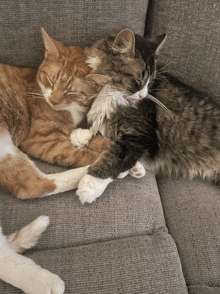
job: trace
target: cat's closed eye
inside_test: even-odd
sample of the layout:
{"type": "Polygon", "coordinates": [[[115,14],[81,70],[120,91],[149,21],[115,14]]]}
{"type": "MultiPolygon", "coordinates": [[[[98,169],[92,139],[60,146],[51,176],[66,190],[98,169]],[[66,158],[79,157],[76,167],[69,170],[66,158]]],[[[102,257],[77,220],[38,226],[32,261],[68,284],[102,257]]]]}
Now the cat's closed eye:
{"type": "Polygon", "coordinates": [[[142,83],[142,79],[134,78],[135,84],[136,82],[137,87],[140,87],[142,83]]]}
{"type": "Polygon", "coordinates": [[[46,72],[42,72],[41,77],[42,82],[46,88],[47,87],[53,88],[54,84],[52,80],[46,72]]]}

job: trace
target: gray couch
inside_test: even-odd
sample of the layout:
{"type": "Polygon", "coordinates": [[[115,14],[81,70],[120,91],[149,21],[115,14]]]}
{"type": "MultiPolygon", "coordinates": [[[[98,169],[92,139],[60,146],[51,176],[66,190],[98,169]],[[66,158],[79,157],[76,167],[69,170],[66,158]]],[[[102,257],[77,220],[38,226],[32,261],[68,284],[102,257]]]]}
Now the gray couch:
{"type": "MultiPolygon", "coordinates": [[[[49,215],[51,220],[50,226],[34,249],[25,254],[42,266],[59,275],[66,283],[66,294],[167,294],[212,294],[220,293],[220,189],[199,179],[191,181],[180,179],[170,179],[160,176],[156,177],[148,171],[144,178],[136,179],[129,176],[111,183],[101,198],[92,204],[81,205],[74,191],[46,198],[23,201],[2,192],[0,194],[0,216],[4,233],[9,233],[19,229],[40,215],[49,215]]],[[[95,41],[110,31],[129,27],[139,34],[158,34],[166,32],[168,37],[159,59],[166,65],[165,69],[188,85],[204,91],[220,100],[220,4],[218,0],[205,0],[197,1],[179,0],[132,0],[119,1],[115,0],[45,0],[2,0],[0,4],[0,62],[20,66],[28,66],[37,67],[43,58],[43,43],[39,28],[44,27],[50,35],[59,40],[65,45],[89,46],[95,41]]],[[[62,167],[52,166],[39,161],[34,161],[42,170],[48,173],[63,171],[62,167]]],[[[0,280],[0,294],[16,294],[22,292],[5,283],[0,280]]]]}

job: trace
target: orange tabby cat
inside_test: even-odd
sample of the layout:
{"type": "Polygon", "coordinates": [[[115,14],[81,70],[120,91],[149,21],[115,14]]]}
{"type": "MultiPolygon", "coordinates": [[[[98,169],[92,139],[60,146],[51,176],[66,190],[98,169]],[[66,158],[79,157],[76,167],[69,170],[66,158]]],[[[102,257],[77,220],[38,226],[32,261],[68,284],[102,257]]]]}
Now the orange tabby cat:
{"type": "Polygon", "coordinates": [[[84,173],[86,169],[81,169],[73,171],[68,171],[63,174],[47,175],[42,173],[22,151],[51,163],[73,167],[85,166],[94,162],[101,152],[108,144],[108,140],[101,137],[92,139],[88,147],[79,149],[73,146],[72,141],[75,135],[72,131],[82,120],[89,109],[97,93],[101,89],[102,85],[108,82],[109,78],[98,75],[90,74],[91,70],[85,62],[86,57],[83,50],[77,47],[65,47],[59,42],[54,40],[42,29],[45,46],[45,58],[38,70],[27,68],[17,68],[12,66],[1,64],[0,70],[0,185],[13,194],[21,198],[40,197],[77,187],[74,183],[75,176],[80,177],[80,172],[84,173]]]}

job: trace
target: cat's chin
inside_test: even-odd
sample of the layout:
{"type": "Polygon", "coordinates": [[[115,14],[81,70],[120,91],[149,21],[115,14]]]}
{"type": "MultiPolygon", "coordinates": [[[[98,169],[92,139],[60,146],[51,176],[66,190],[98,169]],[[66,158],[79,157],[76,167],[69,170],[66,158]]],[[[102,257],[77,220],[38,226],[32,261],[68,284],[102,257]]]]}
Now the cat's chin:
{"type": "Polygon", "coordinates": [[[49,102],[47,102],[52,109],[56,111],[60,111],[65,110],[65,108],[68,106],[60,105],[54,105],[49,102]]]}

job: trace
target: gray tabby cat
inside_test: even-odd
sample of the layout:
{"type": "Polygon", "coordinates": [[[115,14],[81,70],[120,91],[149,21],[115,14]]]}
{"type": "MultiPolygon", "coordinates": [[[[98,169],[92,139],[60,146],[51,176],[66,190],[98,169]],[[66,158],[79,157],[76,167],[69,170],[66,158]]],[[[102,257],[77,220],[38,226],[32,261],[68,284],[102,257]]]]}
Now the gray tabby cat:
{"type": "Polygon", "coordinates": [[[99,132],[111,139],[111,144],[95,163],[90,166],[86,175],[81,179],[77,193],[82,203],[93,201],[102,194],[108,184],[121,173],[131,169],[139,159],[144,158],[148,165],[156,174],[160,171],[169,175],[180,175],[191,179],[198,175],[220,185],[220,106],[205,94],[196,91],[185,86],[177,80],[167,75],[157,78],[155,60],[155,56],[166,35],[146,39],[134,34],[130,29],[124,29],[116,36],[110,36],[95,43],[93,47],[87,51],[89,63],[95,73],[107,75],[112,78],[111,84],[105,85],[99,93],[87,116],[90,126],[91,136],[99,132]]]}

